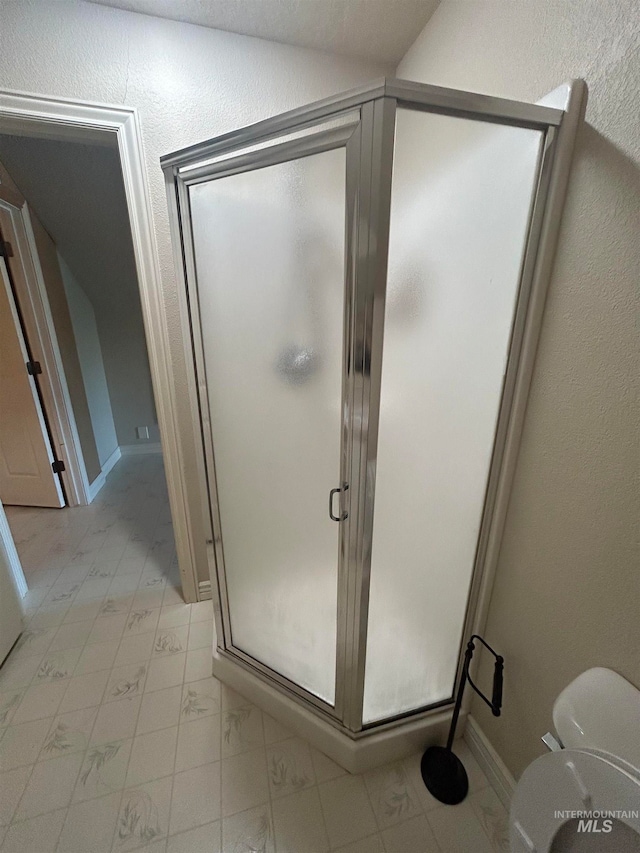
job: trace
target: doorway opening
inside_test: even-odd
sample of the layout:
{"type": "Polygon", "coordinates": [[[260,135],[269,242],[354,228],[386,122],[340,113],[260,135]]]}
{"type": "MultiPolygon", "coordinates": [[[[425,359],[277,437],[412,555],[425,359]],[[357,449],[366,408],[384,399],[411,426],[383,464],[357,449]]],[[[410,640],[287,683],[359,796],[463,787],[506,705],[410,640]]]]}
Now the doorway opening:
{"type": "Polygon", "coordinates": [[[28,614],[51,605],[129,595],[153,596],[156,608],[207,597],[197,585],[180,479],[180,454],[171,413],[170,371],[155,253],[142,169],[136,113],[133,109],[47,101],[35,97],[0,92],[0,217],[3,318],[12,352],[12,373],[3,372],[3,384],[11,390],[11,407],[3,407],[0,500],[4,503],[2,544],[18,546],[11,561],[14,578],[25,595],[22,603],[28,614]],[[160,432],[169,450],[166,483],[160,432]]]}

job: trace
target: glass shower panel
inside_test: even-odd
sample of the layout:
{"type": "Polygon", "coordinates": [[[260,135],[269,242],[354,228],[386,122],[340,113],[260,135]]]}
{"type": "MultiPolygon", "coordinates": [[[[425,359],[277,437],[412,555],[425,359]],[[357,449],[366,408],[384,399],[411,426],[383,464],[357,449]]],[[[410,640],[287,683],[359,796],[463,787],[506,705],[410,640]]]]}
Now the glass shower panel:
{"type": "Polygon", "coordinates": [[[341,148],[197,184],[189,192],[201,322],[233,646],[332,705],[335,700],[338,544],[339,527],[328,516],[328,491],[340,483],[340,452],[343,344],[345,221],[345,148],[341,148]]]}
{"type": "Polygon", "coordinates": [[[365,724],[449,699],[452,694],[488,474],[530,212],[536,184],[541,141],[541,132],[398,108],[396,125],[386,306],[363,715],[365,724]]]}

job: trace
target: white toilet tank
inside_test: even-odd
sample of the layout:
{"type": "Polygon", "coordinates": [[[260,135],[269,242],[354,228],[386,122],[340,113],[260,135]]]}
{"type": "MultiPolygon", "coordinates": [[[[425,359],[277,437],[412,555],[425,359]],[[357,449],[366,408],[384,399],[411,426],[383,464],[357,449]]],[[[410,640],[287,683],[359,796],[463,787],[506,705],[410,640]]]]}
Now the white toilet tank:
{"type": "Polygon", "coordinates": [[[553,707],[553,719],[556,732],[563,746],[568,749],[573,748],[599,750],[618,757],[630,764],[640,773],[640,691],[620,675],[609,669],[598,667],[583,672],[560,693],[553,707]]]}

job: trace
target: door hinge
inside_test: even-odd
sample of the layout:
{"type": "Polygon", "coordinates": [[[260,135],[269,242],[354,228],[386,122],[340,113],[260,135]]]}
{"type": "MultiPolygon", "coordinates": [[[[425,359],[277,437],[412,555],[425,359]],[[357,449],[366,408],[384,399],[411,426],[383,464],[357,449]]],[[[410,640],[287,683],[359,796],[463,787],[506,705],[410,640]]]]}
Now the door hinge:
{"type": "Polygon", "coordinates": [[[5,241],[0,238],[0,256],[6,258],[13,257],[13,250],[11,245],[9,242],[5,241]]]}
{"type": "Polygon", "coordinates": [[[52,468],[54,473],[60,473],[65,471],[66,469],[64,462],[61,460],[57,460],[52,463],[52,468]]]}
{"type": "Polygon", "coordinates": [[[34,376],[42,373],[42,369],[40,363],[37,361],[26,361],[26,366],[28,374],[34,376]]]}

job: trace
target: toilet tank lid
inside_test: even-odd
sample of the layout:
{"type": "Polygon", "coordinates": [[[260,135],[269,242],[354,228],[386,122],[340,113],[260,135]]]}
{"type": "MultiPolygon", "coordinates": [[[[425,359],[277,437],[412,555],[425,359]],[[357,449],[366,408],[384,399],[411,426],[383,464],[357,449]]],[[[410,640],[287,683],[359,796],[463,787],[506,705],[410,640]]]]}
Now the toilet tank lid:
{"type": "Polygon", "coordinates": [[[553,720],[556,731],[565,748],[581,748],[602,750],[625,760],[640,770],[640,691],[617,673],[607,668],[597,667],[584,672],[573,681],[560,693],[553,707],[553,720]]]}

